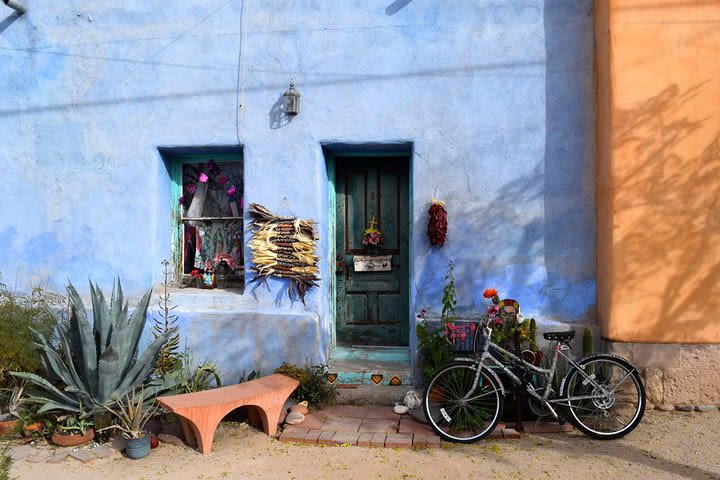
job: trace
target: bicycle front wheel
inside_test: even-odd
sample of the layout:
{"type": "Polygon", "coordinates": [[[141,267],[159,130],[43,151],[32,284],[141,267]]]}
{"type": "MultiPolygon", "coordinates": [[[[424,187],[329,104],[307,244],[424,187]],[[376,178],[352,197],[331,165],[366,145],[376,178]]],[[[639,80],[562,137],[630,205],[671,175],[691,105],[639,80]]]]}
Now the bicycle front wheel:
{"type": "Polygon", "coordinates": [[[612,439],[622,437],[634,429],[642,419],[645,407],[645,391],[637,370],[628,362],[621,358],[609,355],[595,355],[584,359],[578,363],[583,367],[584,375],[575,367],[570,370],[564,382],[564,396],[569,414],[569,420],[583,433],[595,439],[612,439]]]}
{"type": "Polygon", "coordinates": [[[437,372],[429,383],[424,396],[425,413],[432,427],[443,440],[461,443],[469,443],[482,439],[493,431],[501,416],[503,407],[503,397],[501,388],[494,376],[484,367],[478,370],[478,364],[457,362],[449,365],[437,372]]]}

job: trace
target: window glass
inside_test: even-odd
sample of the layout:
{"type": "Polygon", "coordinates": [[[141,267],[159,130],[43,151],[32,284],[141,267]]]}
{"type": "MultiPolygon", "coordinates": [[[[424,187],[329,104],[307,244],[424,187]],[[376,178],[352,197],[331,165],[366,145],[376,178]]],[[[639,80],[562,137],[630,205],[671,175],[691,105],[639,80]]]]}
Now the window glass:
{"type": "Polygon", "coordinates": [[[203,161],[182,162],[182,192],[179,200],[182,217],[182,262],[183,274],[198,277],[210,272],[230,282],[242,282],[244,266],[243,251],[243,223],[242,219],[243,203],[243,163],[236,161],[226,162],[208,158],[203,161]]]}

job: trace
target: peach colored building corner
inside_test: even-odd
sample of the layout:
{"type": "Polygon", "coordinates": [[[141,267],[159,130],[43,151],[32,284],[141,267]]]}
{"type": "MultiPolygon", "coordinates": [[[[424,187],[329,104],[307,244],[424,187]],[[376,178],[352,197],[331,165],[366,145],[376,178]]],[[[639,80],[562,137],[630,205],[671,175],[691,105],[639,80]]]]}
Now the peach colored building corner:
{"type": "Polygon", "coordinates": [[[664,0],[599,0],[595,3],[598,88],[597,124],[598,308],[602,335],[613,342],[720,344],[720,118],[720,10],[720,0],[683,2],[664,0]]]}

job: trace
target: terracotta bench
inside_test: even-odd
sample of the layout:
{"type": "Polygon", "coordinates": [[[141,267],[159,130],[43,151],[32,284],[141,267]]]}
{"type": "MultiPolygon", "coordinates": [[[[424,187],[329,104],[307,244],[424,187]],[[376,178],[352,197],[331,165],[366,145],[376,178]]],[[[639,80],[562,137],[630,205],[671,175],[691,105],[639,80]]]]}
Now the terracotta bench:
{"type": "Polygon", "coordinates": [[[185,440],[192,445],[196,441],[200,452],[205,456],[210,453],[216,428],[223,417],[236,408],[243,406],[256,407],[249,410],[250,420],[260,417],[265,434],[271,436],[276,433],[278,421],[285,402],[300,383],[296,380],[276,373],[265,377],[238,384],[200,392],[168,396],[157,397],[156,401],[162,406],[180,416],[185,440]]]}

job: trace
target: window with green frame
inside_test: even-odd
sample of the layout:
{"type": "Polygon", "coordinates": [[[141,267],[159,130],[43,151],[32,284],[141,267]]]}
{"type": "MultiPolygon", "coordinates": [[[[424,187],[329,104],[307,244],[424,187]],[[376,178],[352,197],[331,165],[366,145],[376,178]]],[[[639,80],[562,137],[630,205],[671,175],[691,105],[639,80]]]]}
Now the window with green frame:
{"type": "Polygon", "coordinates": [[[177,195],[178,212],[177,219],[176,256],[183,283],[205,287],[241,286],[244,279],[243,237],[243,163],[241,153],[228,154],[206,154],[178,155],[174,157],[173,172],[177,195]]]}

